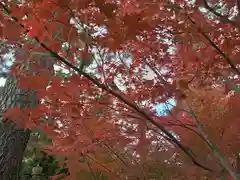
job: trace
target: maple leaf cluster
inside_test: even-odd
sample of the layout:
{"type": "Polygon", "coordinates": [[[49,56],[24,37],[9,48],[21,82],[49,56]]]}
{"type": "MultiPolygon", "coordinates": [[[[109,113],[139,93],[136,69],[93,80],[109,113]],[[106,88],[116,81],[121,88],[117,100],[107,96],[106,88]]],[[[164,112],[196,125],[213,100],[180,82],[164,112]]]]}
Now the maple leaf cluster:
{"type": "MultiPolygon", "coordinates": [[[[24,2],[12,1],[1,1],[0,36],[2,42],[12,46],[15,58],[9,74],[17,78],[18,87],[33,93],[39,102],[38,106],[25,108],[13,107],[6,112],[5,118],[10,119],[22,128],[40,130],[51,139],[51,145],[41,144],[41,148],[49,154],[66,158],[59,165],[67,168],[69,173],[64,175],[66,179],[91,178],[98,179],[99,173],[110,179],[128,179],[132,178],[145,179],[181,179],[207,177],[211,179],[230,176],[236,179],[238,169],[239,147],[238,109],[239,105],[238,80],[240,73],[239,68],[239,4],[224,0],[221,4],[214,1],[198,0],[194,2],[178,0],[174,1],[158,0],[119,0],[84,0],[80,1],[42,0],[35,1],[25,0],[24,2]],[[155,111],[155,105],[165,102],[170,98],[174,98],[177,106],[168,112],[168,116],[158,116],[155,111]],[[235,8],[238,13],[234,13],[235,8]]],[[[1,51],[1,55],[6,54],[10,48],[1,51]]]]}

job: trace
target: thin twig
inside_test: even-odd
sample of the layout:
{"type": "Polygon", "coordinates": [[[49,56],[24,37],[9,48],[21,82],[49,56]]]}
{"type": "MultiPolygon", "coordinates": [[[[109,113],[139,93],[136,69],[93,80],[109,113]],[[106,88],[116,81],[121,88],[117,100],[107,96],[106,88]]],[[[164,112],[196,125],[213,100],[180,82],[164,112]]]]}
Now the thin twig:
{"type": "MultiPolygon", "coordinates": [[[[229,23],[235,27],[239,28],[240,26],[240,24],[237,22],[229,19],[229,17],[221,14],[215,11],[214,8],[210,7],[208,4],[207,0],[203,0],[203,3],[206,9],[208,10],[216,16],[217,16],[222,23],[229,23]]],[[[240,5],[239,4],[239,0],[237,0],[237,5],[240,5]]],[[[238,7],[240,6],[238,6],[236,6],[238,7]]]]}
{"type": "Polygon", "coordinates": [[[87,162],[87,164],[91,173],[92,176],[94,180],[97,180],[98,179],[93,171],[91,166],[89,162],[87,162]]]}
{"type": "Polygon", "coordinates": [[[226,160],[225,160],[223,156],[217,149],[216,145],[213,143],[211,141],[208,135],[205,130],[205,129],[198,119],[194,112],[191,108],[192,107],[188,106],[190,115],[192,116],[192,119],[201,133],[209,146],[213,152],[214,154],[219,160],[223,168],[225,168],[228,172],[234,179],[235,180],[239,180],[239,176],[237,174],[233,169],[230,164],[228,164],[226,160]]]}
{"type": "MultiPolygon", "coordinates": [[[[151,123],[159,129],[176,145],[189,157],[194,164],[200,167],[205,170],[212,172],[213,170],[198,162],[193,156],[190,152],[188,148],[183,145],[167,130],[162,126],[155,121],[152,117],[148,115],[145,111],[138,107],[136,103],[131,101],[125,97],[118,91],[113,90],[104,84],[101,83],[96,79],[90,75],[82,71],[79,68],[72,64],[64,58],[62,57],[52,50],[45,44],[39,41],[38,37],[35,37],[35,39],[39,44],[40,46],[50,53],[54,57],[75,71],[80,75],[82,75],[91,82],[101,89],[105,90],[106,91],[111,94],[124,103],[133,109],[151,123]]],[[[0,2],[0,7],[4,8],[9,15],[10,15],[10,10],[7,9],[4,4],[0,2]]],[[[15,17],[10,17],[13,19],[17,22],[19,20],[15,17]]],[[[24,25],[20,23],[20,26],[24,28],[25,27],[24,25]]]]}
{"type": "MultiPolygon", "coordinates": [[[[238,75],[240,75],[240,71],[239,70],[234,64],[230,58],[217,46],[210,38],[210,37],[203,32],[199,27],[196,27],[200,33],[204,36],[209,43],[223,58],[230,66],[238,75]]],[[[198,25],[195,22],[195,21],[192,20],[191,17],[190,18],[187,14],[187,19],[193,24],[196,26],[198,25]]]]}

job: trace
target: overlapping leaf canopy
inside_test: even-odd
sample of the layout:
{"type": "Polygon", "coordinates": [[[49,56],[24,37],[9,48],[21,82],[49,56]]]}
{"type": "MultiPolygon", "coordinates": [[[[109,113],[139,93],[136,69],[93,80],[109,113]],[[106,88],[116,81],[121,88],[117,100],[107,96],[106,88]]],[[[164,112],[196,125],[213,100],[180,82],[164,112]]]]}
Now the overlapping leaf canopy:
{"type": "MultiPolygon", "coordinates": [[[[9,71],[17,77],[20,87],[30,90],[36,90],[36,95],[42,102],[37,108],[21,109],[17,107],[9,110],[5,115],[23,127],[41,130],[52,140],[51,144],[44,147],[45,151],[53,155],[67,157],[63,163],[69,171],[69,178],[73,179],[79,177],[93,178],[98,179],[99,173],[113,179],[124,179],[132,177],[143,179],[175,178],[182,179],[207,176],[213,179],[230,175],[236,176],[239,147],[238,132],[238,116],[239,96],[237,90],[239,71],[239,6],[238,1],[223,1],[219,2],[202,0],[193,1],[139,0],[122,0],[118,1],[110,0],[75,0],[69,1],[53,0],[2,1],[0,5],[1,9],[0,20],[0,33],[2,41],[24,52],[20,54],[16,53],[14,63],[9,71]],[[56,73],[46,72],[39,72],[34,75],[25,74],[21,73],[21,66],[34,61],[40,61],[44,58],[55,63],[56,73]],[[155,106],[160,103],[165,102],[170,98],[175,98],[177,105],[168,116],[156,116],[155,106]],[[150,169],[158,167],[156,171],[150,169]],[[180,140],[172,132],[179,136],[180,140]]],[[[32,67],[32,71],[37,71],[39,67],[32,67]]],[[[7,53],[3,49],[2,54],[7,53]]]]}

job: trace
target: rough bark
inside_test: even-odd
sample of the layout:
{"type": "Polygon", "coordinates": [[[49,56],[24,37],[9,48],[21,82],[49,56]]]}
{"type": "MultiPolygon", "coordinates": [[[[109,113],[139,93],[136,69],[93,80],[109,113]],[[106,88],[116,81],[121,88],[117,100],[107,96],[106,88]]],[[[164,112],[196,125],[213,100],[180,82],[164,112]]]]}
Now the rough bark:
{"type": "MultiPolygon", "coordinates": [[[[0,117],[0,180],[19,180],[19,175],[21,164],[23,158],[23,154],[30,136],[30,130],[26,130],[22,129],[16,127],[14,123],[9,120],[4,119],[3,115],[6,110],[12,107],[16,107],[17,106],[21,108],[28,107],[32,107],[36,106],[38,102],[34,96],[34,92],[27,92],[22,89],[18,88],[18,86],[15,77],[8,77],[5,85],[1,92],[0,103],[1,112],[0,117]]],[[[53,69],[53,63],[49,63],[49,59],[46,59],[41,62],[48,61],[48,63],[43,63],[43,69],[53,69]]]]}

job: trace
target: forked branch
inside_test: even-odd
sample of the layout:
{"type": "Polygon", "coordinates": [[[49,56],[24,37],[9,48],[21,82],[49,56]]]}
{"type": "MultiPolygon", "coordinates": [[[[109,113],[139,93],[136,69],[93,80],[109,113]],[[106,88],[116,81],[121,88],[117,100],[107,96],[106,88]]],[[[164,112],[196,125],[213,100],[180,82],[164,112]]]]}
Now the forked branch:
{"type": "MultiPolygon", "coordinates": [[[[171,133],[158,123],[135,103],[129,100],[118,91],[113,90],[106,85],[100,82],[96,79],[90,75],[82,71],[77,67],[68,61],[64,58],[58,55],[58,53],[57,53],[52,50],[45,44],[39,41],[38,37],[35,37],[35,39],[39,44],[39,45],[52,55],[54,57],[58,60],[64,64],[69,67],[80,75],[82,75],[95,85],[101,89],[106,91],[127,105],[138,113],[144,118],[159,129],[167,136],[169,140],[177,146],[191,159],[194,164],[203,169],[212,172],[214,171],[210,168],[202,164],[195,159],[195,155],[191,152],[189,148],[181,144],[171,133]]],[[[10,11],[4,4],[0,2],[0,7],[2,7],[14,21],[18,22],[18,19],[15,17],[11,17],[10,15],[10,11]]],[[[24,28],[23,24],[19,23],[22,28],[24,28]]]]}

